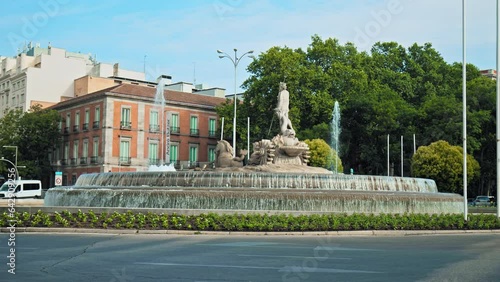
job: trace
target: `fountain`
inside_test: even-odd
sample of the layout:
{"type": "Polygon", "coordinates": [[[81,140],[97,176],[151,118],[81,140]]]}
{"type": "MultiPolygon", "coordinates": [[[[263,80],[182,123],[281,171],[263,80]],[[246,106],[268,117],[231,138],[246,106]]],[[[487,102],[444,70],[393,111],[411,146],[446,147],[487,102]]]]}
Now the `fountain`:
{"type": "Polygon", "coordinates": [[[338,101],[335,101],[334,108],[332,115],[332,119],[330,127],[331,127],[331,144],[330,144],[332,149],[335,149],[335,155],[332,154],[331,158],[335,158],[335,166],[334,171],[338,173],[338,157],[340,157],[339,152],[339,147],[340,125],[340,110],[338,101]]]}
{"type": "Polygon", "coordinates": [[[463,199],[459,194],[438,193],[434,180],[420,178],[335,174],[331,171],[321,168],[307,166],[310,154],[307,144],[298,140],[288,116],[288,92],[285,84],[281,82],[276,111],[280,121],[280,133],[270,140],[266,139],[253,143],[253,151],[246,166],[242,162],[246,152],[242,152],[240,156],[233,156],[231,144],[221,139],[216,148],[216,169],[197,171],[159,171],[85,174],[80,176],[74,186],[49,189],[45,196],[45,206],[150,208],[191,209],[197,210],[245,212],[252,211],[295,212],[382,213],[462,213],[463,199]]]}

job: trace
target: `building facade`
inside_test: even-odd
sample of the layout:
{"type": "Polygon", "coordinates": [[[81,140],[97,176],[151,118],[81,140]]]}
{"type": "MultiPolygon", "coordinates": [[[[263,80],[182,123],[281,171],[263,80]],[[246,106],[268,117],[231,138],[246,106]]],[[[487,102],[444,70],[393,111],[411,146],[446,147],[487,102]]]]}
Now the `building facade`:
{"type": "Polygon", "coordinates": [[[497,71],[493,69],[485,69],[487,70],[482,70],[480,71],[481,75],[485,76],[493,80],[496,80],[497,78],[497,71]]]}
{"type": "Polygon", "coordinates": [[[82,95],[59,103],[50,107],[61,113],[62,119],[60,126],[63,138],[52,155],[52,162],[55,170],[63,172],[63,185],[73,185],[80,174],[99,172],[116,172],[147,171],[151,165],[174,164],[177,169],[187,169],[209,165],[215,160],[215,148],[220,134],[219,121],[214,108],[226,99],[212,96],[165,89],[164,94],[166,103],[164,108],[155,101],[156,86],[152,85],[141,85],[129,83],[122,83],[99,91],[87,94],[81,90],[82,95]],[[168,136],[166,122],[168,116],[170,123],[168,136]],[[165,159],[168,151],[169,159],[165,159]]]}
{"type": "Polygon", "coordinates": [[[0,57],[0,119],[8,110],[17,109],[25,111],[35,104],[39,104],[45,107],[49,106],[74,96],[74,80],[87,75],[102,77],[120,76],[135,79],[144,80],[144,73],[124,70],[120,69],[118,65],[99,63],[89,54],[74,53],[58,48],[50,47],[44,48],[30,45],[13,57],[0,57]]]}

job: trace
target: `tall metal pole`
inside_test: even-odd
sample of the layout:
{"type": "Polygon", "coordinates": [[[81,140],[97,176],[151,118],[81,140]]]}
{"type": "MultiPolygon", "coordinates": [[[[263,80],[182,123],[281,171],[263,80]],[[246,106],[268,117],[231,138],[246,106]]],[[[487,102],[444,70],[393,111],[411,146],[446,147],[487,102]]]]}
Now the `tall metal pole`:
{"type": "Polygon", "coordinates": [[[237,55],[237,50],[238,49],[234,48],[234,59],[226,53],[220,50],[217,50],[217,53],[222,54],[224,55],[219,55],[219,58],[223,58],[225,57],[231,60],[234,66],[234,95],[233,99],[234,105],[233,128],[233,156],[236,156],[236,105],[237,101],[236,97],[237,85],[237,68],[238,64],[242,58],[246,55],[251,58],[255,58],[251,55],[253,52],[253,50],[245,53],[238,58],[237,55]]]}
{"type": "Polygon", "coordinates": [[[416,141],[415,134],[413,134],[413,146],[414,150],[413,154],[417,153],[416,152],[416,141]]]}
{"type": "Polygon", "coordinates": [[[223,136],[224,132],[223,134],[224,128],[224,117],[222,117],[221,126],[221,140],[223,140],[223,136]]]}
{"type": "Polygon", "coordinates": [[[500,197],[500,123],[499,125],[500,119],[500,82],[499,78],[500,58],[500,45],[499,41],[500,37],[500,5],[499,0],[497,0],[497,5],[496,18],[497,22],[496,47],[497,51],[496,58],[496,93],[497,97],[496,112],[496,123],[497,129],[496,127],[497,143],[497,192],[496,196],[497,210],[497,217],[500,217],[500,206],[498,202],[498,198],[500,197]]]}
{"type": "MultiPolygon", "coordinates": [[[[234,63],[234,100],[233,98],[234,105],[233,124],[233,156],[237,157],[236,156],[236,116],[236,111],[237,105],[236,107],[237,101],[236,95],[237,89],[237,63],[234,63]]],[[[234,62],[236,62],[237,58],[237,50],[238,49],[234,48],[234,54],[235,52],[234,58],[235,58],[234,62]]]]}
{"type": "Polygon", "coordinates": [[[466,0],[462,0],[462,36],[463,66],[462,70],[463,98],[463,184],[464,206],[464,219],[466,222],[468,217],[467,196],[467,140],[466,135],[467,137],[466,128],[466,11],[465,13],[466,7],[466,0]]]}
{"type": "Polygon", "coordinates": [[[404,177],[403,168],[403,136],[401,136],[401,177],[404,177]]]}
{"type": "Polygon", "coordinates": [[[247,117],[247,161],[249,160],[250,150],[250,117],[247,117]]]}
{"type": "Polygon", "coordinates": [[[389,155],[390,157],[389,147],[390,143],[389,145],[389,133],[387,136],[387,176],[390,176],[390,160],[389,155]]]}

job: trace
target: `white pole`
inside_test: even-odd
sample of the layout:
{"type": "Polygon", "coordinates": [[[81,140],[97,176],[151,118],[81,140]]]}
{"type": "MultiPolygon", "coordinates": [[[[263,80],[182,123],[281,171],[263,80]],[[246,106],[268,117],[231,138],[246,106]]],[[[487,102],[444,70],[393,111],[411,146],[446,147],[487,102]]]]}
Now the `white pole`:
{"type": "Polygon", "coordinates": [[[466,6],[466,0],[462,0],[462,43],[463,59],[462,78],[463,90],[462,88],[463,94],[463,126],[463,185],[464,207],[464,219],[466,222],[468,217],[467,196],[467,140],[466,135],[467,137],[466,128],[466,29],[466,14],[465,10],[466,6]]]}
{"type": "Polygon", "coordinates": [[[390,160],[389,155],[390,157],[389,146],[389,133],[387,136],[387,176],[390,176],[390,160]]]}
{"type": "Polygon", "coordinates": [[[250,117],[247,117],[247,161],[249,160],[250,150],[250,117]]]}
{"type": "Polygon", "coordinates": [[[224,117],[222,117],[221,126],[221,140],[223,140],[223,136],[224,126],[224,117]]]}
{"type": "Polygon", "coordinates": [[[416,143],[415,134],[413,134],[413,143],[414,147],[413,145],[414,149],[414,155],[416,152],[416,143]]]}
{"type": "MultiPolygon", "coordinates": [[[[234,66],[234,107],[233,126],[233,156],[236,157],[236,107],[237,99],[236,95],[237,89],[237,63],[235,63],[234,66]]],[[[237,49],[235,48],[234,50],[235,54],[235,58],[234,62],[237,62],[237,49]]]]}
{"type": "Polygon", "coordinates": [[[497,200],[496,198],[497,206],[497,217],[500,217],[500,206],[498,203],[498,199],[500,196],[500,137],[500,105],[500,82],[499,78],[498,73],[500,66],[500,45],[499,41],[500,35],[500,5],[499,0],[497,0],[497,11],[496,17],[497,23],[496,46],[497,50],[496,63],[496,91],[497,97],[496,114],[497,134],[496,132],[497,138],[497,200]]]}
{"type": "Polygon", "coordinates": [[[403,168],[403,136],[401,136],[401,177],[404,177],[403,168]]]}

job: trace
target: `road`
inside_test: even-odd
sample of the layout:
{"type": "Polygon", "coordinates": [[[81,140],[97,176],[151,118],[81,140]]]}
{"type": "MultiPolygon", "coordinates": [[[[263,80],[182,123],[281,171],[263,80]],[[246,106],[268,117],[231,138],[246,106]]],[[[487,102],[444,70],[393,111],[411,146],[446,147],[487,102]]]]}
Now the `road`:
{"type": "Polygon", "coordinates": [[[344,237],[334,236],[262,236],[158,235],[76,234],[51,234],[15,233],[16,250],[15,275],[9,274],[8,257],[11,251],[7,245],[10,234],[4,232],[0,237],[0,256],[3,261],[0,265],[0,281],[500,281],[500,234],[480,235],[476,234],[391,237],[361,236],[344,237]]]}

